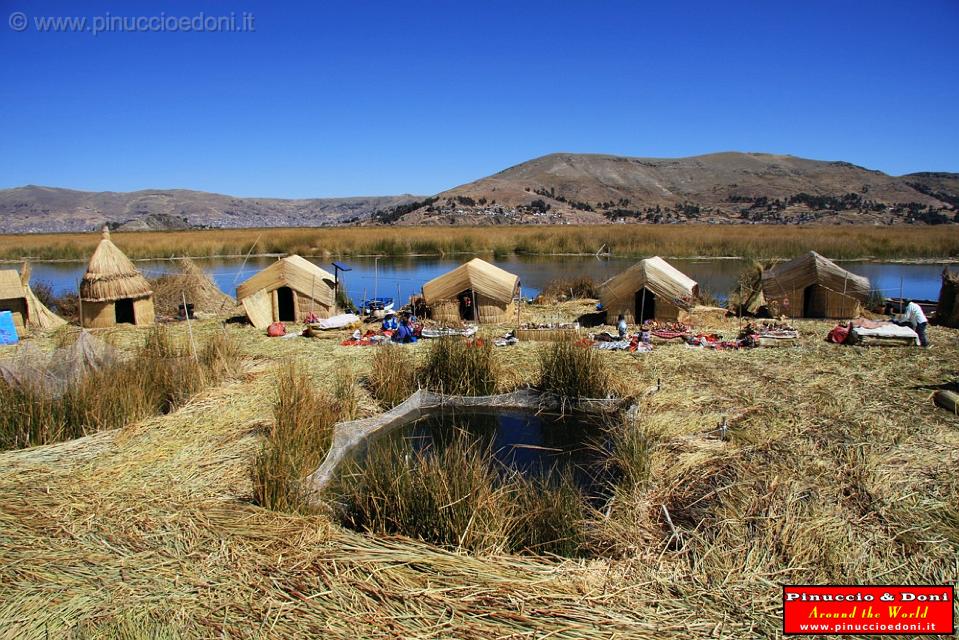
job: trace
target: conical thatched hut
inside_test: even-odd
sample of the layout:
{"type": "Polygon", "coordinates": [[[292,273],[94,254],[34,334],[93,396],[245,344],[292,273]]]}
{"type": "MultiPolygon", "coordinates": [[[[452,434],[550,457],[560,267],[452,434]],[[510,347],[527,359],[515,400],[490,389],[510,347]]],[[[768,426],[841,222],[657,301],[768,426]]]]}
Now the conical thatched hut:
{"type": "Polygon", "coordinates": [[[432,318],[441,322],[476,321],[482,323],[502,323],[512,318],[515,311],[514,301],[519,287],[519,277],[478,258],[474,259],[424,284],[422,289],[424,302],[428,305],[432,318]]]}
{"type": "Polygon", "coordinates": [[[868,279],[849,272],[814,251],[808,253],[764,271],[762,275],[762,303],[772,316],[820,318],[855,318],[861,314],[863,304],[870,294],[870,283],[868,279]]]}
{"type": "Polygon", "coordinates": [[[628,323],[639,323],[652,319],[668,321],[678,321],[683,312],[692,308],[698,295],[698,284],[664,260],[657,256],[642,260],[623,272],[609,279],[600,286],[600,300],[607,311],[607,321],[612,322],[622,313],[628,323]]]}
{"type": "Polygon", "coordinates": [[[243,306],[252,324],[261,329],[276,321],[289,322],[303,321],[311,312],[320,318],[327,318],[333,315],[335,307],[335,280],[333,275],[298,255],[291,255],[279,260],[242,283],[237,288],[237,299],[243,306]]]}
{"type": "Polygon", "coordinates": [[[153,292],[148,282],[123,252],[111,241],[109,229],[104,227],[101,241],[90,260],[88,268],[80,283],[79,293],[81,309],[81,323],[83,327],[96,328],[111,327],[117,324],[150,325],[154,322],[153,292]]]}

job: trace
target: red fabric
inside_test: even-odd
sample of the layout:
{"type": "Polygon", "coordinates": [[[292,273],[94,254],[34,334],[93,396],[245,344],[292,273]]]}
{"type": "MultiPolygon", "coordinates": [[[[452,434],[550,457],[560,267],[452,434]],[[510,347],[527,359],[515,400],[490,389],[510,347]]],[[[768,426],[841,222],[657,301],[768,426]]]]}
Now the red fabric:
{"type": "Polygon", "coordinates": [[[850,328],[839,325],[837,325],[827,334],[827,341],[839,344],[844,344],[848,338],[850,330],[850,328]]]}
{"type": "Polygon", "coordinates": [[[275,322],[270,324],[267,330],[267,336],[272,337],[279,337],[285,335],[286,331],[285,325],[281,322],[275,322]]]}

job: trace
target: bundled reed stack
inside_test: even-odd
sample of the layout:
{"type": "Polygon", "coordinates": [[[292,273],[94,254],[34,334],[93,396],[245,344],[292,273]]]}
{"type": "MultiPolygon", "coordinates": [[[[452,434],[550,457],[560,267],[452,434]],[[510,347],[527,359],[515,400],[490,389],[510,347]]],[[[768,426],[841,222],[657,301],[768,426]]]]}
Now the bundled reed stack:
{"type": "Polygon", "coordinates": [[[502,324],[515,318],[515,302],[520,282],[518,276],[478,258],[474,259],[430,281],[423,285],[423,298],[434,320],[446,323],[458,323],[464,321],[474,321],[486,324],[502,324]]]}
{"type": "Polygon", "coordinates": [[[236,305],[234,299],[222,292],[211,278],[194,262],[187,257],[179,261],[179,273],[167,273],[152,281],[156,309],[158,314],[172,316],[178,315],[184,300],[193,307],[194,312],[216,315],[233,310],[236,305]]]}
{"type": "Polygon", "coordinates": [[[273,322],[302,322],[311,312],[320,318],[327,318],[334,314],[335,306],[335,280],[333,275],[298,255],[291,255],[279,260],[242,283],[237,288],[237,300],[242,304],[251,323],[259,329],[263,329],[273,322]]]}
{"type": "Polygon", "coordinates": [[[621,313],[629,323],[638,323],[648,320],[677,321],[694,306],[699,293],[698,284],[659,256],[644,259],[600,285],[600,300],[607,311],[607,322],[614,322],[621,313]]]}
{"type": "Polygon", "coordinates": [[[81,310],[81,323],[83,327],[94,328],[112,327],[118,324],[153,325],[155,315],[152,289],[149,283],[124,253],[111,241],[109,229],[105,226],[102,232],[102,238],[89,263],[88,268],[81,281],[79,291],[81,310]]]}
{"type": "Polygon", "coordinates": [[[935,316],[935,322],[940,325],[955,328],[959,328],[959,273],[950,272],[948,269],[944,269],[942,276],[942,283],[935,316]]]}
{"type": "Polygon", "coordinates": [[[811,251],[806,254],[764,271],[762,275],[762,300],[751,300],[748,308],[760,310],[764,307],[771,316],[783,316],[797,318],[827,318],[844,319],[855,318],[861,315],[863,304],[868,298],[871,286],[868,279],[843,269],[818,253],[811,251]]]}

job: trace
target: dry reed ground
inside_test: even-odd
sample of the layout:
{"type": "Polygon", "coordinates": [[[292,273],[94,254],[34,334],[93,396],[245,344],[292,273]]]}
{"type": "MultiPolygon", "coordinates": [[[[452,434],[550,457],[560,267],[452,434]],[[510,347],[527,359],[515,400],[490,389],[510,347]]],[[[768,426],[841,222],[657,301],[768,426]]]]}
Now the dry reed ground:
{"type": "MultiPolygon", "coordinates": [[[[268,339],[249,327],[227,327],[248,358],[242,376],[200,395],[175,413],[66,443],[0,453],[0,638],[97,637],[340,637],[347,638],[536,637],[577,638],[747,637],[778,636],[781,582],[896,583],[952,583],[959,572],[959,418],[933,407],[924,388],[956,377],[958,331],[932,328],[933,351],[840,347],[822,342],[828,323],[800,321],[801,347],[715,353],[666,344],[645,355],[603,354],[616,368],[619,385],[638,396],[661,379],[661,391],[643,397],[634,433],[646,468],[632,487],[622,486],[594,529],[597,558],[583,561],[522,557],[475,558],[406,539],[369,537],[342,529],[323,517],[272,513],[250,504],[250,464],[271,418],[274,363],[294,355],[309,364],[318,385],[329,387],[344,368],[365,374],[374,348],[339,347],[337,339],[268,339]],[[664,521],[663,506],[670,512],[676,532],[664,521]],[[725,417],[729,430],[725,439],[717,429],[725,417]]],[[[536,378],[536,344],[526,343],[497,351],[512,387],[536,378]]],[[[132,328],[104,331],[119,348],[132,348],[144,335],[132,328]]],[[[223,329],[215,320],[193,324],[200,335],[223,329]]],[[[590,305],[569,302],[560,309],[573,317],[590,305]]],[[[376,412],[376,403],[363,392],[360,412],[376,412]]],[[[736,331],[735,319],[716,325],[728,335],[736,331]]],[[[531,312],[557,315],[556,306],[531,312]]],[[[407,347],[422,355],[424,344],[407,347]]]]}

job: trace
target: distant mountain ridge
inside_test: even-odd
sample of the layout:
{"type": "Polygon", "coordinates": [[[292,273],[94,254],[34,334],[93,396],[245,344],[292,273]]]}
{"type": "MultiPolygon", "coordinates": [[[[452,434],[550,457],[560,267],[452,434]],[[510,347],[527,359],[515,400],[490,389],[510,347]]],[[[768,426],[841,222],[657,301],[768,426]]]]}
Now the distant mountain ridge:
{"type": "Polygon", "coordinates": [[[358,223],[369,219],[375,210],[416,201],[417,197],[412,195],[308,199],[240,198],[207,192],[175,189],[171,190],[145,190],[133,192],[91,192],[30,185],[23,187],[0,190],[0,232],[11,233],[89,231],[98,229],[105,224],[124,230],[160,230],[190,228],[218,228],[323,226],[358,223]]]}
{"type": "Polygon", "coordinates": [[[411,195],[308,199],[242,198],[191,190],[147,190],[132,192],[89,192],[34,186],[0,190],[0,233],[92,231],[105,224],[125,230],[353,225],[358,224],[462,224],[627,223],[914,224],[950,224],[959,222],[959,173],[925,172],[894,176],[841,161],[823,161],[773,154],[728,152],[682,158],[640,158],[595,154],[556,153],[537,158],[427,198],[411,195]]]}
{"type": "MultiPolygon", "coordinates": [[[[410,212],[407,204],[391,222],[406,224],[442,223],[451,224],[597,223],[620,222],[675,223],[861,223],[878,224],[959,222],[959,174],[928,172],[895,177],[842,161],[817,161],[785,155],[728,152],[683,158],[639,158],[594,154],[557,153],[530,160],[492,175],[438,194],[410,212]]],[[[388,211],[379,218],[389,219],[388,211]]]]}

